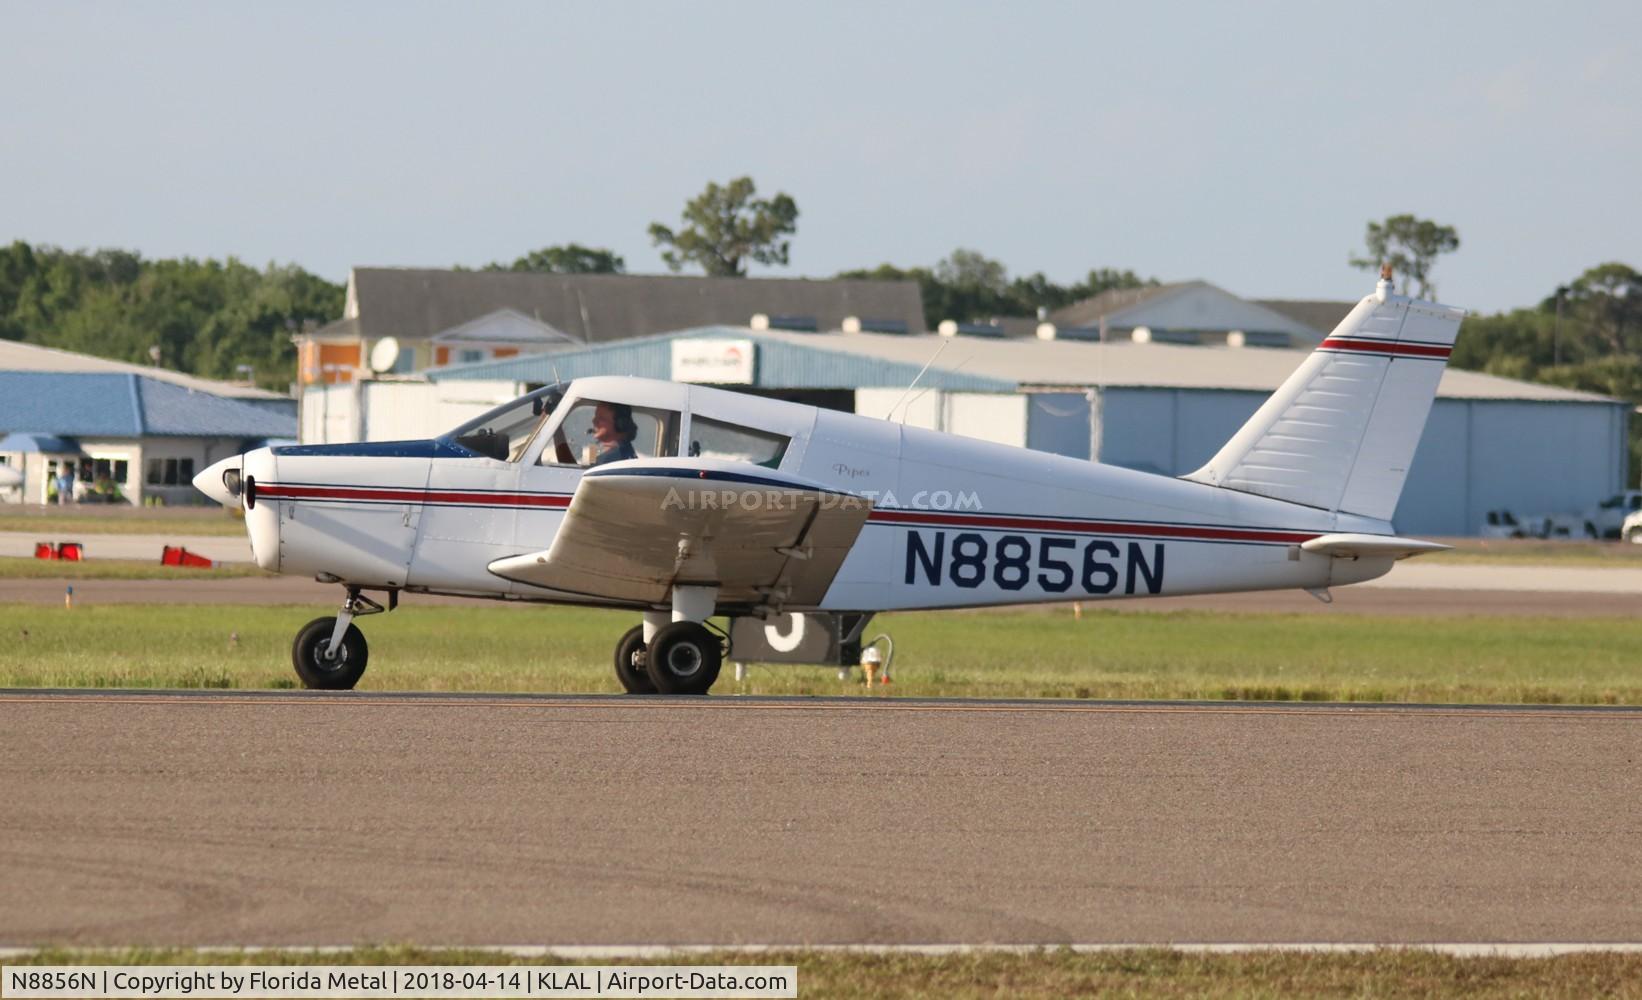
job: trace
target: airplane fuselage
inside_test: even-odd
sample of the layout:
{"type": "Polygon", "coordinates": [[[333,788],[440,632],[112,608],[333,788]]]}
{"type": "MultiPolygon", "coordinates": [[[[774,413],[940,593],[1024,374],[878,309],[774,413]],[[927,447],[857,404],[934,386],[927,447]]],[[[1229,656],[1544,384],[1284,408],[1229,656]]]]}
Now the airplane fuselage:
{"type": "MultiPolygon", "coordinates": [[[[1391,533],[1388,523],[1192,482],[991,443],[856,415],[696,386],[629,378],[597,378],[574,381],[558,408],[593,399],[676,414],[681,441],[693,441],[696,426],[744,428],[787,440],[771,472],[871,501],[874,507],[821,600],[783,610],[874,610],[958,607],[1289,588],[1320,588],[1378,577],[1394,563],[1390,557],[1344,560],[1302,550],[1301,543],[1332,532],[1391,533]]],[[[256,484],[245,516],[256,559],[266,569],[370,587],[564,603],[616,603],[500,577],[488,568],[494,561],[550,548],[587,468],[553,453],[550,416],[537,433],[542,439],[509,460],[474,453],[447,440],[260,449],[244,457],[244,474],[256,484]]],[[[760,490],[743,484],[683,493],[680,503],[758,504],[760,490]]]]}

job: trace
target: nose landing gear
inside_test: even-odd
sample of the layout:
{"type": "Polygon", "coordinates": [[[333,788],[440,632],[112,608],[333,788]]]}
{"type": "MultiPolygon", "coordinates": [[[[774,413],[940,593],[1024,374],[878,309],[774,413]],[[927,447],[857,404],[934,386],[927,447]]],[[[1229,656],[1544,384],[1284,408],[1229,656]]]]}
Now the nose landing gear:
{"type": "Polygon", "coordinates": [[[368,645],[362,632],[352,622],[354,618],[391,610],[397,603],[397,591],[390,591],[388,607],[362,595],[359,588],[350,586],[338,615],[317,618],[299,630],[292,648],[293,666],[304,687],[312,689],[347,690],[354,688],[365,671],[368,660],[368,645]]]}

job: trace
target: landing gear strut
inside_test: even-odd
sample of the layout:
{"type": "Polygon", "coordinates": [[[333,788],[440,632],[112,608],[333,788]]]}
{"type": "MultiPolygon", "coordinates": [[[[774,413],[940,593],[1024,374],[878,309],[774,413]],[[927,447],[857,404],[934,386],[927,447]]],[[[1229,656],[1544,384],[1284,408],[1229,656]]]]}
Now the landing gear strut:
{"type": "Polygon", "coordinates": [[[715,609],[716,587],[679,587],[674,590],[672,611],[646,611],[644,624],[626,632],[617,646],[615,660],[617,677],[626,692],[636,694],[706,694],[716,680],[724,659],[725,639],[703,623],[715,609]]]}
{"type": "Polygon", "coordinates": [[[355,687],[366,668],[368,660],[368,646],[362,632],[352,622],[354,618],[383,612],[397,605],[397,591],[390,591],[388,608],[362,595],[359,588],[350,586],[338,615],[318,618],[305,625],[297,634],[292,651],[293,665],[305,688],[347,691],[355,687]]]}

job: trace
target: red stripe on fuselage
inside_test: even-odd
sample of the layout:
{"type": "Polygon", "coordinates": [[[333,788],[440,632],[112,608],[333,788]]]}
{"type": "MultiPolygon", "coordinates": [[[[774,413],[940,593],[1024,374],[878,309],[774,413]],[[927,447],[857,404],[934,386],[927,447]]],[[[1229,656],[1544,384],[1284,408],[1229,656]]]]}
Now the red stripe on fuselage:
{"type": "Polygon", "coordinates": [[[1359,353],[1370,353],[1419,358],[1445,359],[1451,356],[1452,346],[1433,345],[1333,337],[1323,340],[1318,349],[1343,351],[1359,353]]]}
{"type": "Polygon", "coordinates": [[[299,484],[258,484],[257,491],[259,499],[365,501],[488,506],[559,508],[569,507],[571,496],[527,493],[491,493],[383,487],[340,487],[299,484]]]}
{"type": "Polygon", "coordinates": [[[1001,515],[947,514],[917,511],[875,510],[869,517],[869,523],[906,524],[927,527],[943,527],[1114,535],[1206,541],[1232,541],[1297,544],[1318,537],[1318,533],[1265,529],[1067,520],[1001,515]]]}
{"type": "MultiPolygon", "coordinates": [[[[925,527],[1077,534],[1094,534],[1201,541],[1297,544],[1319,537],[1319,533],[1274,529],[1127,523],[1005,515],[966,514],[901,510],[874,510],[869,517],[869,523],[925,527]]],[[[339,487],[304,484],[258,484],[258,499],[307,501],[376,502],[560,509],[569,507],[571,496],[518,493],[481,493],[400,488],[339,487]]]]}

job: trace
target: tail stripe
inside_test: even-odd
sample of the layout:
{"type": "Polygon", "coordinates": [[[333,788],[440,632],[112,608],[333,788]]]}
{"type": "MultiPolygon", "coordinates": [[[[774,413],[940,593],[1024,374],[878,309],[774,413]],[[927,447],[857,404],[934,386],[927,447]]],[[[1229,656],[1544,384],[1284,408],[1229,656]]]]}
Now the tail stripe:
{"type": "Polygon", "coordinates": [[[1344,338],[1328,337],[1319,346],[1319,350],[1349,353],[1383,354],[1399,357],[1445,360],[1449,358],[1453,349],[1451,345],[1383,341],[1358,338],[1344,338]]]}

